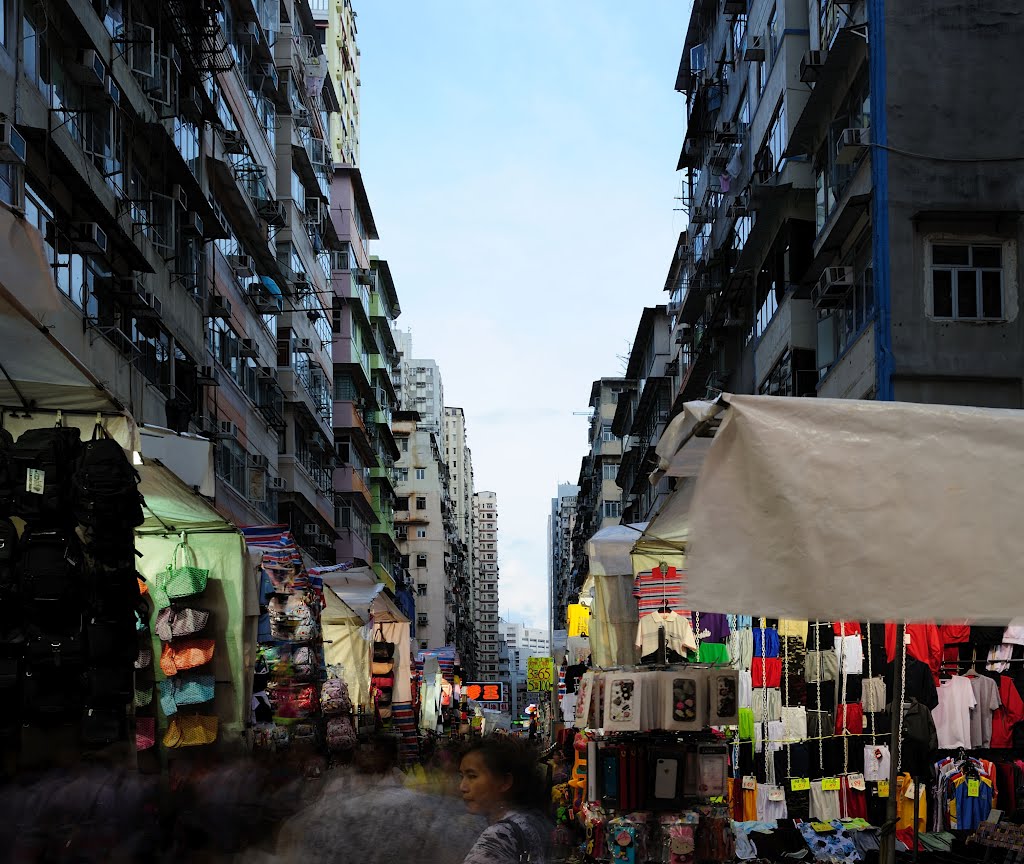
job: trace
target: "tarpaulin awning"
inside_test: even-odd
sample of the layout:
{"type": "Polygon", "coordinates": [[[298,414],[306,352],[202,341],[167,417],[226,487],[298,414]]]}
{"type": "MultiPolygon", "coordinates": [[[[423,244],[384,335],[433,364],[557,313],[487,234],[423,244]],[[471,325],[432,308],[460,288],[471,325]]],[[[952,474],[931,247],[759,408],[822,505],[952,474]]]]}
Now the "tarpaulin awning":
{"type": "Polygon", "coordinates": [[[171,469],[187,486],[196,488],[201,495],[212,498],[216,490],[213,443],[208,438],[184,433],[177,433],[162,427],[147,425],[139,429],[140,443],[139,448],[144,459],[157,459],[166,467],[171,469]]]}
{"type": "Polygon", "coordinates": [[[790,618],[830,620],[835,614],[855,620],[957,618],[996,623],[1024,613],[1024,598],[1015,586],[1016,572],[1024,558],[1024,534],[1019,525],[1024,508],[1024,411],[886,402],[724,395],[722,421],[706,460],[689,513],[688,592],[693,607],[790,618]]]}
{"type": "Polygon", "coordinates": [[[145,522],[136,529],[136,534],[193,532],[200,531],[226,531],[234,533],[239,530],[217,512],[213,506],[187,486],[176,474],[156,460],[144,460],[145,464],[137,466],[141,479],[139,488],[145,499],[144,512],[145,522]]]}
{"type": "Polygon", "coordinates": [[[366,622],[372,618],[374,622],[397,622],[408,623],[408,619],[398,607],[384,591],[384,584],[376,581],[376,575],[370,567],[360,567],[332,573],[329,568],[317,570],[324,582],[324,586],[329,588],[366,622]]]}
{"type": "Polygon", "coordinates": [[[594,576],[619,575],[631,574],[633,570],[630,555],[634,546],[647,526],[647,523],[635,523],[608,526],[599,530],[587,542],[587,552],[589,564],[589,575],[594,576]]]}
{"type": "Polygon", "coordinates": [[[23,408],[26,404],[40,410],[122,412],[123,406],[93,375],[84,363],[67,350],[49,328],[54,324],[64,301],[53,281],[52,272],[44,250],[42,237],[37,229],[5,207],[0,205],[0,241],[5,251],[0,257],[0,343],[4,348],[0,366],[0,406],[23,408]]]}

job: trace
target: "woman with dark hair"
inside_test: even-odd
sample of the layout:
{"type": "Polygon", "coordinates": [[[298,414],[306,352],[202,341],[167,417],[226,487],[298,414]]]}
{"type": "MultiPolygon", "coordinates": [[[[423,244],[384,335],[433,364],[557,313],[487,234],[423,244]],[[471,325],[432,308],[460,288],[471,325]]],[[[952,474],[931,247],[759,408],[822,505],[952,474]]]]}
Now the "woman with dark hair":
{"type": "Polygon", "coordinates": [[[460,763],[460,792],[469,812],[485,816],[489,824],[466,857],[463,864],[517,864],[523,862],[546,864],[551,827],[543,812],[550,795],[534,749],[513,738],[490,736],[470,744],[460,763]]]}

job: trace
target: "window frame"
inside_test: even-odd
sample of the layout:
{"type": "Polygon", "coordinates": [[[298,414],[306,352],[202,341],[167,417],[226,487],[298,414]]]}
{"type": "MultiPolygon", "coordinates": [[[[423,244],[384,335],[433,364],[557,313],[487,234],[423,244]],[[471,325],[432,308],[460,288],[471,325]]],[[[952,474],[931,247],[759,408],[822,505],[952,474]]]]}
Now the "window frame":
{"type": "Polygon", "coordinates": [[[1015,240],[991,235],[971,234],[929,233],[924,236],[924,296],[925,316],[931,320],[942,323],[999,324],[1013,320],[1017,302],[1016,266],[1017,256],[1015,240]],[[940,271],[955,274],[961,272],[971,272],[975,274],[975,298],[977,315],[965,316],[959,314],[959,302],[958,279],[950,276],[951,316],[935,314],[935,274],[940,271]],[[997,268],[974,265],[974,249],[979,247],[998,248],[1000,252],[1000,266],[998,270],[1000,277],[1000,314],[995,317],[985,317],[982,274],[995,272],[997,268]],[[967,247],[970,265],[934,264],[934,249],[941,246],[967,247]]]}

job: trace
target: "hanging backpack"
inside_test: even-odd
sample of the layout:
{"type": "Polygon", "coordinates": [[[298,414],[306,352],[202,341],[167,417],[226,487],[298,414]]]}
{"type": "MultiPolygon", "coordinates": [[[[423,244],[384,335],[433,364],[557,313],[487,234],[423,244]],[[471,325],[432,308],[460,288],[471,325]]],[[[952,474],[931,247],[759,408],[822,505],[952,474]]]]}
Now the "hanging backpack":
{"type": "Polygon", "coordinates": [[[80,552],[74,535],[58,531],[27,529],[22,539],[18,565],[20,593],[24,620],[27,627],[43,633],[73,636],[81,633],[84,603],[83,583],[80,552]]]}
{"type": "Polygon", "coordinates": [[[9,519],[0,518],[0,638],[20,624],[20,611],[18,607],[18,576],[17,572],[18,540],[17,529],[9,519]]]}
{"type": "Polygon", "coordinates": [[[326,742],[328,749],[332,752],[340,752],[354,749],[357,743],[357,737],[349,717],[333,717],[327,721],[326,732],[326,742]]]}
{"type": "Polygon", "coordinates": [[[14,442],[11,433],[5,429],[0,429],[0,517],[9,517],[13,511],[15,482],[14,471],[11,461],[11,451],[14,442]]]}
{"type": "Polygon", "coordinates": [[[268,604],[272,638],[296,642],[312,640],[317,634],[317,626],[313,610],[303,595],[290,595],[285,598],[274,596],[268,604]]]}
{"type": "Polygon", "coordinates": [[[138,490],[140,476],[117,441],[109,437],[102,424],[96,424],[91,439],[81,447],[72,481],[72,496],[74,517],[83,525],[105,534],[118,529],[133,528],[144,523],[143,507],[144,499],[138,490]]]}
{"type": "Polygon", "coordinates": [[[70,481],[81,446],[79,428],[59,426],[28,430],[21,435],[10,450],[10,463],[13,470],[15,513],[31,524],[55,526],[68,524],[70,481]]]}
{"type": "Polygon", "coordinates": [[[341,678],[331,678],[323,683],[321,691],[321,709],[323,714],[330,715],[348,713],[353,709],[347,685],[341,678]]]}

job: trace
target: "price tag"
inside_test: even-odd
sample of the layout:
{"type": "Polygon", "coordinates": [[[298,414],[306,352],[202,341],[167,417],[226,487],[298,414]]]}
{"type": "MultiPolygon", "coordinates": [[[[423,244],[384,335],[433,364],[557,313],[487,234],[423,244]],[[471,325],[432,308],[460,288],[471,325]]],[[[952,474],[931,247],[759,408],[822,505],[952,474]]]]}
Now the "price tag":
{"type": "Polygon", "coordinates": [[[911,783],[906,787],[905,796],[907,799],[914,800],[915,797],[919,798],[924,794],[925,790],[924,784],[917,784],[911,783]]]}
{"type": "Polygon", "coordinates": [[[865,791],[866,785],[864,774],[856,773],[849,775],[849,784],[851,789],[858,791],[865,791]]]}
{"type": "Polygon", "coordinates": [[[742,779],[742,790],[755,790],[757,786],[755,776],[744,776],[742,779]]]}
{"type": "Polygon", "coordinates": [[[979,797],[980,791],[980,780],[970,779],[967,782],[968,797],[973,798],[979,797]]]}
{"type": "Polygon", "coordinates": [[[770,787],[768,795],[768,801],[777,802],[785,801],[785,795],[784,788],[780,786],[773,786],[775,787],[770,787]]]}
{"type": "Polygon", "coordinates": [[[793,792],[802,791],[808,791],[810,788],[810,782],[809,778],[793,778],[791,781],[791,788],[793,792]]]}
{"type": "Polygon", "coordinates": [[[36,494],[43,495],[45,486],[45,471],[38,469],[29,468],[26,473],[26,483],[25,492],[32,494],[36,494]]]}
{"type": "Polygon", "coordinates": [[[841,783],[839,778],[822,778],[822,791],[839,791],[841,787],[841,783]]]}
{"type": "Polygon", "coordinates": [[[890,782],[886,780],[878,781],[877,793],[879,798],[888,798],[890,795],[890,782]]]}

